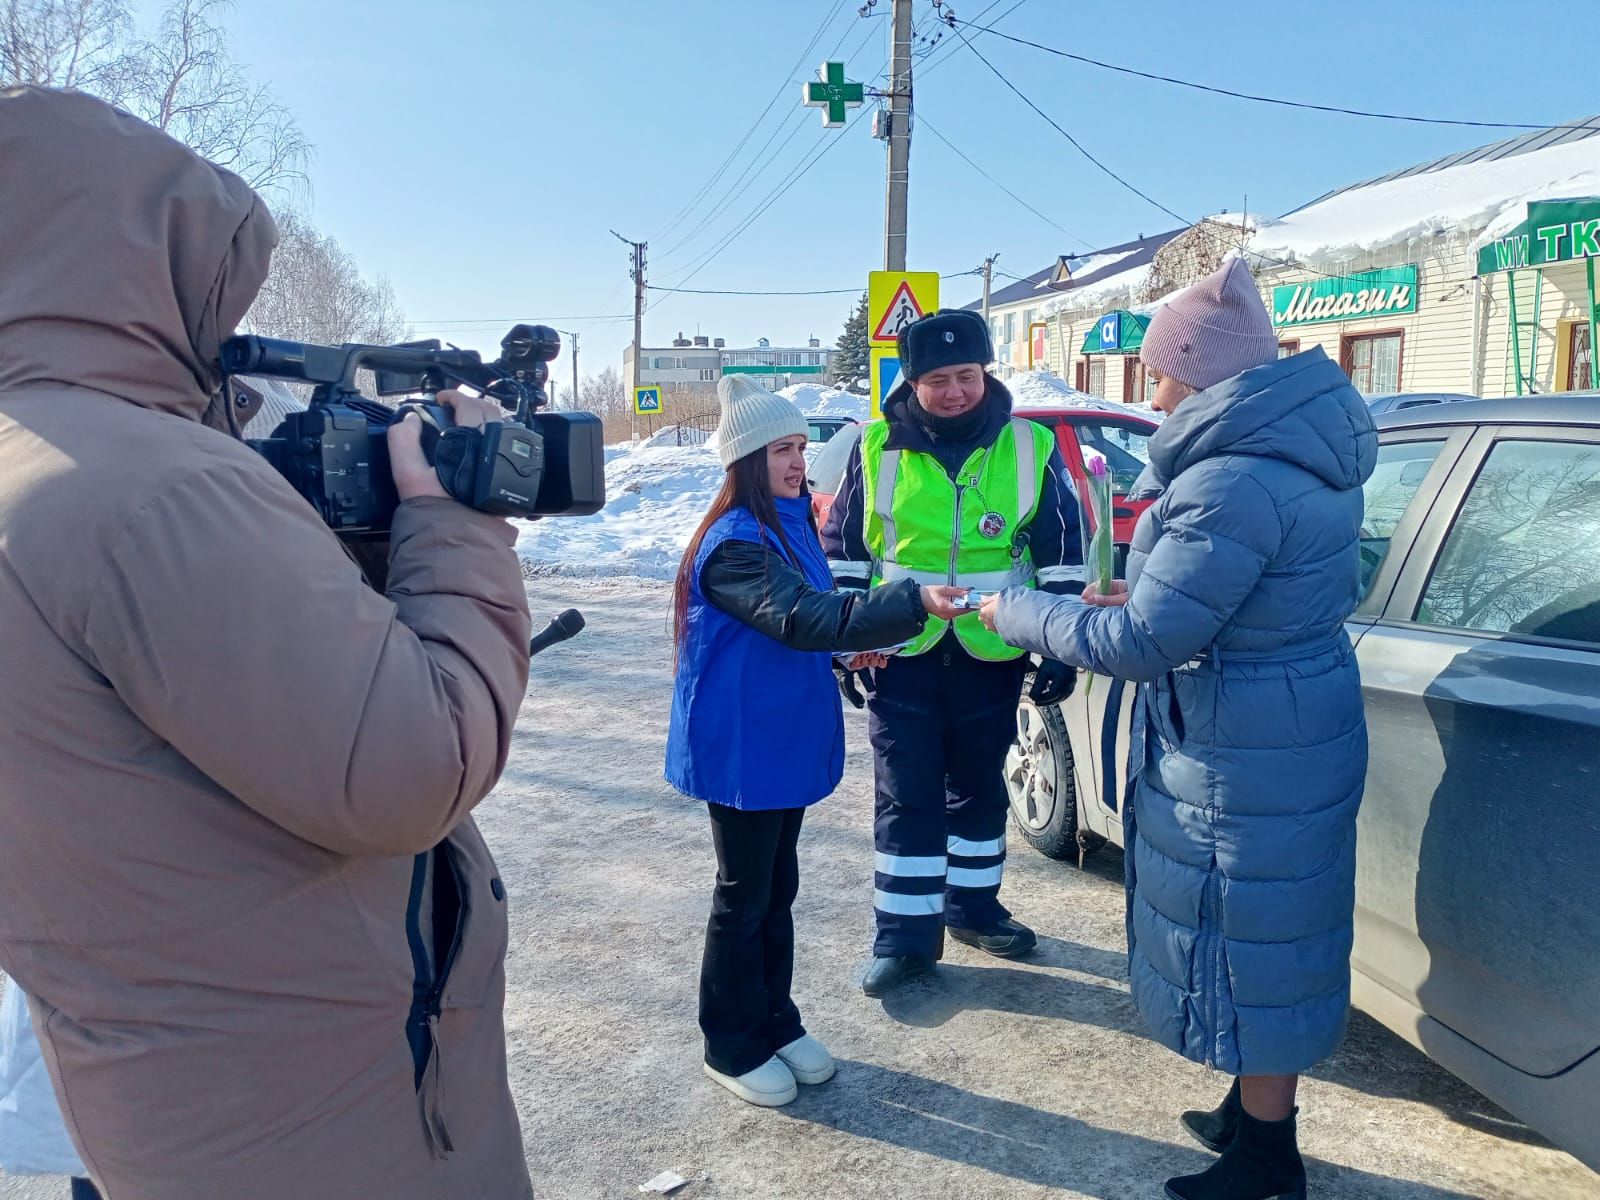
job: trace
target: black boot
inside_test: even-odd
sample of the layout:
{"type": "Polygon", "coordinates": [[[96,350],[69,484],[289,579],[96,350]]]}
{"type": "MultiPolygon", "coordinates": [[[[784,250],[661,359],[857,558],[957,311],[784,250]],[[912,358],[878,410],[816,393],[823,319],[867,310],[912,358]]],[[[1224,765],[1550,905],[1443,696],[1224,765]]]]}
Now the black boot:
{"type": "Polygon", "coordinates": [[[1306,1200],[1306,1174],[1297,1145],[1295,1115],[1278,1122],[1259,1121],[1240,1107],[1235,1138],[1215,1164],[1203,1173],[1168,1180],[1164,1189],[1169,1200],[1306,1200]]]}
{"type": "Polygon", "coordinates": [[[1189,1110],[1182,1114],[1181,1121],[1189,1133],[1207,1149],[1218,1154],[1224,1152],[1234,1139],[1241,1109],[1241,1084],[1236,1076],[1222,1104],[1212,1111],[1189,1110]]]}
{"type": "Polygon", "coordinates": [[[862,989],[867,997],[880,998],[888,994],[907,981],[930,973],[934,967],[934,959],[908,956],[881,956],[873,958],[862,980],[862,989]]]}
{"type": "Polygon", "coordinates": [[[947,931],[950,937],[959,942],[977,948],[997,957],[1010,959],[1022,957],[1033,951],[1037,945],[1037,937],[1034,931],[1012,918],[1007,918],[986,929],[972,929],[949,927],[947,931]]]}

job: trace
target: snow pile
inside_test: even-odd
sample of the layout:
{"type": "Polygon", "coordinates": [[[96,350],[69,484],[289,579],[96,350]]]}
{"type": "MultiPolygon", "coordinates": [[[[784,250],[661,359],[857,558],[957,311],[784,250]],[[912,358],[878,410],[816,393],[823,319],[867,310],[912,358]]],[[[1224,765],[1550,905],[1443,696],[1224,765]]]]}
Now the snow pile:
{"type": "Polygon", "coordinates": [[[1005,385],[1012,395],[1014,410],[1053,408],[1084,408],[1125,414],[1131,407],[1105,400],[1077,390],[1052,372],[1042,369],[1016,373],[1005,381],[1005,385]]]}
{"type": "Polygon", "coordinates": [[[1250,253],[1277,259],[1293,257],[1327,265],[1416,239],[1425,241],[1440,230],[1473,234],[1479,242],[1491,240],[1525,219],[1527,201],[1600,195],[1600,138],[1588,138],[1500,159],[1474,162],[1346,191],[1274,221],[1264,219],[1250,244],[1250,253]]]}
{"type": "Polygon", "coordinates": [[[600,513],[585,517],[558,517],[535,522],[519,522],[518,551],[525,575],[638,576],[657,579],[672,579],[690,537],[706,513],[726,474],[714,452],[704,445],[678,447],[674,445],[643,446],[617,454],[607,462],[606,477],[608,503],[600,513]]]}
{"type": "Polygon", "coordinates": [[[794,384],[776,393],[790,400],[808,417],[816,416],[839,417],[855,420],[867,420],[869,401],[867,397],[823,385],[813,384],[794,384]]]}
{"type": "Polygon", "coordinates": [[[636,448],[650,448],[686,446],[698,446],[706,444],[712,435],[709,431],[693,427],[684,427],[677,425],[669,425],[660,429],[642,442],[628,446],[630,450],[636,448]]]}

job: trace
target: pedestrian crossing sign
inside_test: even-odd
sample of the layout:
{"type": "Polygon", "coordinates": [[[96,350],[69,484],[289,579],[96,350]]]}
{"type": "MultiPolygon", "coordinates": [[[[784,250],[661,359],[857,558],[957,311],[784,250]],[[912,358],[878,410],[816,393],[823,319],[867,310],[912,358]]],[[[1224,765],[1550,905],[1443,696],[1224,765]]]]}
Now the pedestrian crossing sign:
{"type": "Polygon", "coordinates": [[[935,272],[902,272],[876,271],[869,273],[869,311],[871,318],[871,343],[875,346],[893,347],[897,344],[899,336],[910,323],[938,309],[940,276],[935,272]]]}
{"type": "Polygon", "coordinates": [[[634,387],[634,409],[637,414],[646,415],[654,415],[661,414],[664,410],[664,400],[661,385],[649,385],[634,387]]]}

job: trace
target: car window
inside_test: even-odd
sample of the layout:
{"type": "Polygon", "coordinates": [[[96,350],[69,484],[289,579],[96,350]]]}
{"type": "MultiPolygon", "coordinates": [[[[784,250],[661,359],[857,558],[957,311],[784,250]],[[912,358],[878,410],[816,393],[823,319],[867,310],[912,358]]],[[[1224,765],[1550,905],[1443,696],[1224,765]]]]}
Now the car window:
{"type": "Polygon", "coordinates": [[[808,422],[808,437],[812,443],[820,445],[829,442],[844,426],[837,422],[812,420],[808,422]]]}
{"type": "Polygon", "coordinates": [[[850,459],[851,452],[859,440],[863,425],[853,424],[841,429],[819,449],[811,462],[809,480],[812,490],[831,495],[837,493],[850,459]]]}
{"type": "Polygon", "coordinates": [[[1505,440],[1495,444],[1468,492],[1457,519],[1445,541],[1415,618],[1425,624],[1600,644],[1600,445],[1578,442],[1505,440]]]}
{"type": "Polygon", "coordinates": [[[1365,596],[1387,555],[1394,533],[1444,445],[1444,440],[1434,440],[1380,445],[1375,469],[1364,488],[1365,511],[1360,534],[1361,594],[1365,596]]]}
{"type": "Polygon", "coordinates": [[[1137,478],[1149,461],[1148,447],[1149,433],[1121,423],[1103,423],[1082,421],[1075,424],[1080,447],[1085,450],[1094,450],[1106,458],[1112,475],[1114,492],[1125,493],[1131,490],[1137,478]]]}

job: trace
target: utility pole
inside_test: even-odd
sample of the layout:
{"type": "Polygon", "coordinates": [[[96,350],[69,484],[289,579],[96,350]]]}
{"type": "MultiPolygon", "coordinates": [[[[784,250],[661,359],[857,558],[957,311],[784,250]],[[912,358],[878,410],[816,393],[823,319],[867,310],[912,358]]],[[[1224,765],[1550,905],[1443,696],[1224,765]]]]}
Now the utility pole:
{"type": "Polygon", "coordinates": [[[570,333],[572,348],[572,394],[569,406],[571,410],[576,411],[579,406],[579,367],[578,363],[579,337],[577,330],[570,333]]]}
{"type": "Polygon", "coordinates": [[[885,271],[905,271],[907,264],[907,236],[908,190],[912,108],[912,50],[913,0],[892,0],[892,27],[887,185],[885,234],[885,271]]]}
{"type": "Polygon", "coordinates": [[[572,363],[572,394],[568,407],[575,412],[579,408],[578,399],[579,370],[578,365],[579,335],[577,331],[558,330],[562,335],[570,340],[572,363]]]}
{"type": "Polygon", "coordinates": [[[992,276],[994,265],[998,258],[999,254],[994,254],[985,258],[982,269],[983,284],[982,301],[982,317],[987,326],[990,318],[990,303],[992,276]]]}
{"type": "Polygon", "coordinates": [[[647,242],[633,242],[612,229],[612,234],[632,249],[632,262],[630,274],[635,286],[632,356],[628,400],[630,416],[630,428],[634,442],[638,440],[637,414],[634,410],[634,388],[638,388],[641,357],[642,329],[646,284],[646,260],[647,242]]]}

